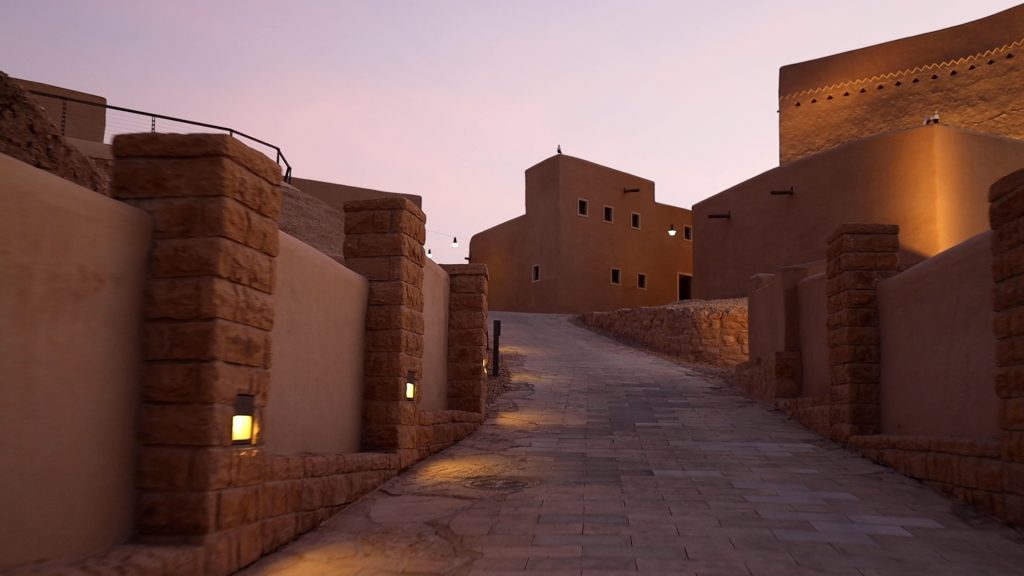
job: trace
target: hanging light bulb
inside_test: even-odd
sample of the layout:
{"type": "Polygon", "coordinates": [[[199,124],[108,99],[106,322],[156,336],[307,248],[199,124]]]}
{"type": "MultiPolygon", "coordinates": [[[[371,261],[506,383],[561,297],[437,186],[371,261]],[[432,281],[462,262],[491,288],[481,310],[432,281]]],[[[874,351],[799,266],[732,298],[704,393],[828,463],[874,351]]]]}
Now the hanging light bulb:
{"type": "Polygon", "coordinates": [[[433,258],[431,249],[428,248],[427,253],[427,257],[432,259],[433,258]]]}
{"type": "Polygon", "coordinates": [[[670,224],[670,226],[668,230],[668,234],[670,237],[674,237],[676,235],[677,231],[674,227],[675,226],[670,224]]]}
{"type": "Polygon", "coordinates": [[[459,245],[457,237],[453,237],[452,246],[454,248],[458,248],[459,245]]]}

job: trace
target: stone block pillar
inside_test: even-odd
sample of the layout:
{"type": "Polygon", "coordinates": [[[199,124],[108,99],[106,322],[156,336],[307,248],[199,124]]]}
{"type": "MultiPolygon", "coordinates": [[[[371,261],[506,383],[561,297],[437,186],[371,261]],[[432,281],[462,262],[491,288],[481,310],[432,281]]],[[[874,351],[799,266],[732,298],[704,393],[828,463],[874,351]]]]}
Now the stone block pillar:
{"type": "Polygon", "coordinates": [[[137,134],[117,137],[114,142],[113,196],[148,212],[155,223],[145,307],[145,332],[138,479],[138,531],[141,539],[196,544],[206,548],[204,574],[228,574],[257,559],[262,551],[260,525],[257,516],[264,461],[259,446],[260,409],[265,405],[271,358],[270,336],[274,315],[275,259],[278,249],[278,220],[281,208],[280,173],[277,164],[226,135],[137,134]],[[232,417],[237,396],[253,396],[256,413],[255,444],[232,446],[232,417]]]}
{"type": "Polygon", "coordinates": [[[1000,399],[1000,452],[1004,462],[1003,484],[1005,491],[1006,519],[1013,524],[1024,525],[1024,169],[1001,179],[990,188],[990,224],[992,229],[994,332],[996,339],[996,392],[1000,399]]]}
{"type": "Polygon", "coordinates": [[[878,282],[897,274],[899,261],[898,226],[875,224],[847,224],[839,227],[828,239],[827,262],[828,323],[831,371],[830,412],[831,436],[835,441],[846,441],[850,436],[878,434],[880,425],[880,406],[879,321],[876,289],[878,282]]]}
{"type": "Polygon", "coordinates": [[[369,298],[366,323],[366,332],[363,448],[368,450],[398,453],[401,467],[406,467],[417,459],[418,396],[413,402],[405,399],[406,375],[411,372],[418,382],[422,382],[423,336],[424,332],[423,297],[425,214],[406,198],[381,198],[346,202],[345,207],[345,252],[346,266],[369,279],[369,298]]]}
{"type": "Polygon", "coordinates": [[[464,264],[460,265],[444,265],[443,269],[449,274],[450,282],[448,341],[448,405],[450,409],[483,414],[485,410],[487,378],[485,368],[488,341],[487,322],[487,312],[488,272],[485,264],[464,264]]]}

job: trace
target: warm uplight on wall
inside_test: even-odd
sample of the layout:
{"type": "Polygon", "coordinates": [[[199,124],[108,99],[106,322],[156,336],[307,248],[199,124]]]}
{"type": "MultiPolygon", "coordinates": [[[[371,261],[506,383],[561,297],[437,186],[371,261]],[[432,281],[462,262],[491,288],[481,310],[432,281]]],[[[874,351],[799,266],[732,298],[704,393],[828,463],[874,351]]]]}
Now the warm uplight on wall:
{"type": "Polygon", "coordinates": [[[251,445],[253,442],[254,418],[254,397],[251,395],[237,395],[234,406],[234,414],[232,420],[232,445],[251,445]]]}
{"type": "Polygon", "coordinates": [[[667,232],[670,237],[674,237],[677,233],[677,230],[673,227],[675,226],[670,224],[670,226],[667,232]]]}
{"type": "Polygon", "coordinates": [[[452,246],[454,248],[458,248],[459,244],[457,238],[458,237],[453,237],[452,246]]]}
{"type": "Polygon", "coordinates": [[[415,379],[414,372],[410,371],[406,373],[407,375],[405,387],[405,400],[411,401],[415,399],[416,389],[415,379]]]}

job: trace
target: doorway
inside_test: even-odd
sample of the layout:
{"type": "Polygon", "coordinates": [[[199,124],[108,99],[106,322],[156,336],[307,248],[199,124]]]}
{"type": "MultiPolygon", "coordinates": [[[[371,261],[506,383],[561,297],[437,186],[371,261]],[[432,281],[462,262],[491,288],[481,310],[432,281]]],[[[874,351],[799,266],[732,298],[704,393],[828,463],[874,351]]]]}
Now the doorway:
{"type": "Polygon", "coordinates": [[[678,301],[687,300],[691,299],[691,284],[692,276],[680,273],[678,275],[678,301]]]}

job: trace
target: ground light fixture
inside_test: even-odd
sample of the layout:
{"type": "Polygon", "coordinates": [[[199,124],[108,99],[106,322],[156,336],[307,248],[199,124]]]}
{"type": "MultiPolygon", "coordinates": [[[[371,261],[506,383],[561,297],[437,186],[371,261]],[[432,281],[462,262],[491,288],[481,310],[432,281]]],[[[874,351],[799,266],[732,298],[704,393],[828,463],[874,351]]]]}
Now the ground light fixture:
{"type": "Polygon", "coordinates": [[[458,240],[457,237],[453,237],[452,246],[454,248],[458,248],[459,246],[458,240]]]}
{"type": "Polygon", "coordinates": [[[674,237],[677,233],[677,230],[673,227],[675,226],[670,224],[670,226],[667,232],[670,237],[674,237]]]}
{"type": "Polygon", "coordinates": [[[405,389],[405,399],[408,401],[414,401],[416,392],[415,376],[413,371],[408,371],[406,380],[405,389]]]}
{"type": "Polygon", "coordinates": [[[254,417],[254,396],[250,395],[237,395],[234,404],[234,413],[232,419],[232,445],[250,445],[253,443],[254,417]]]}

